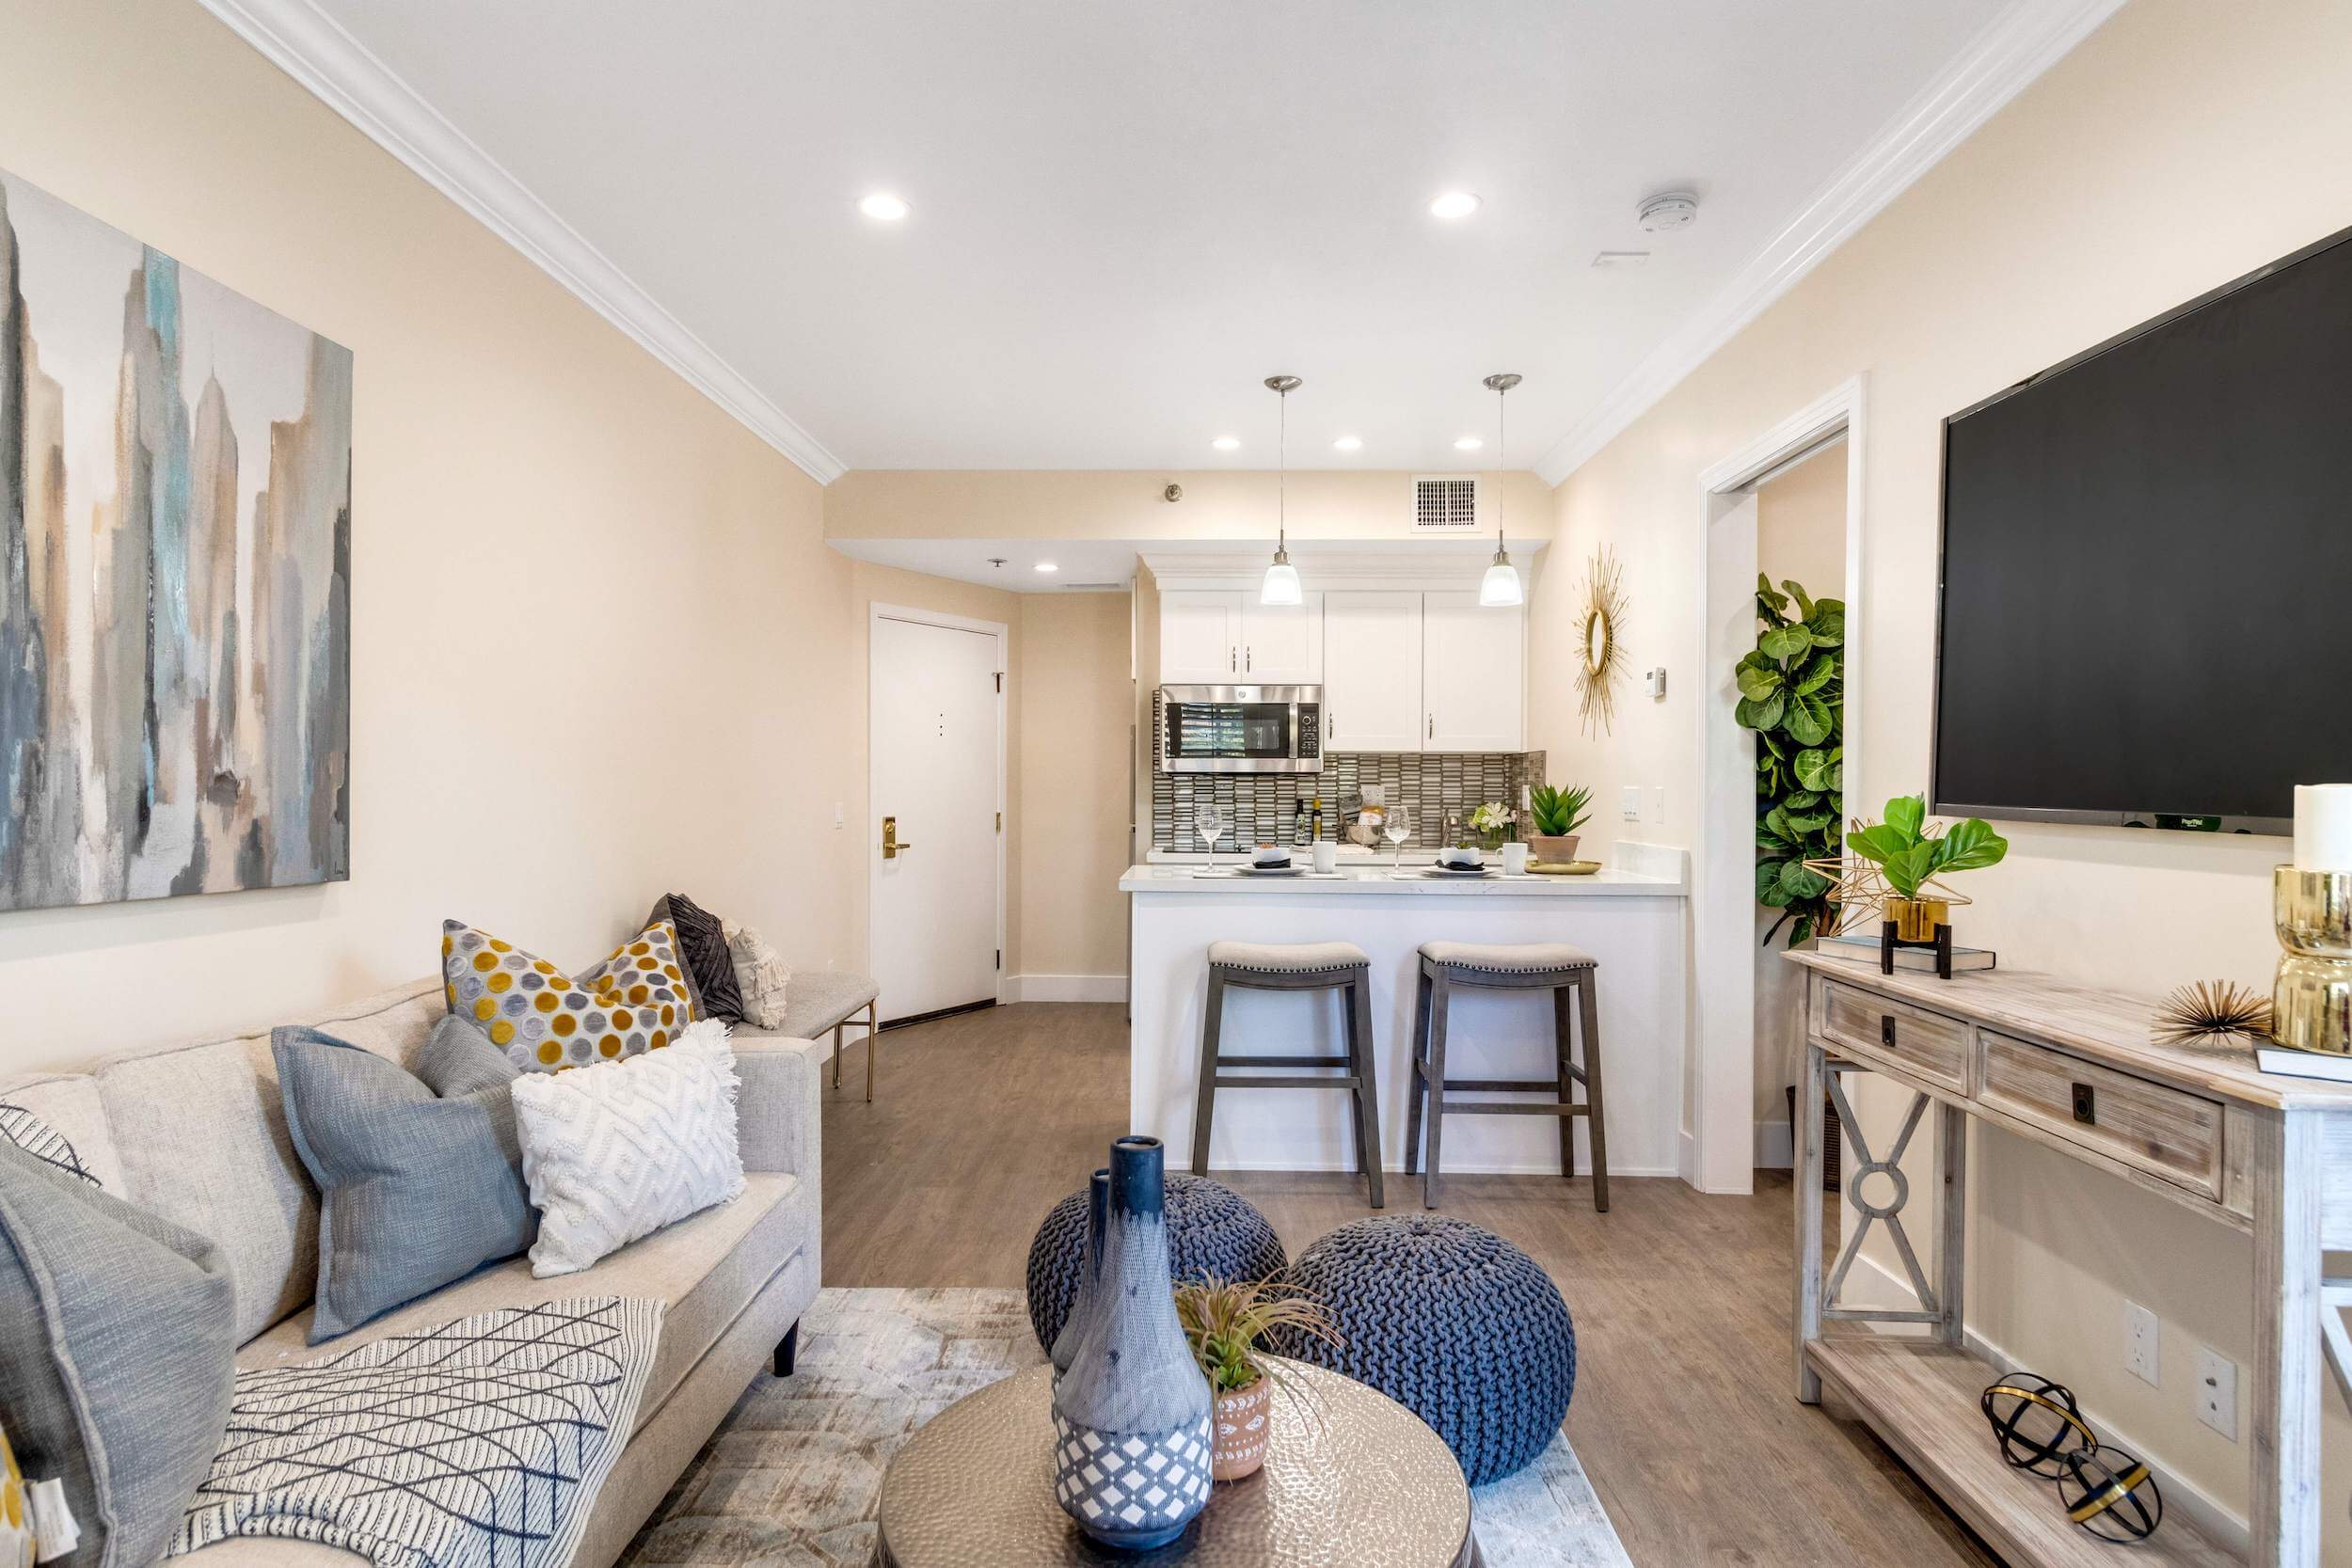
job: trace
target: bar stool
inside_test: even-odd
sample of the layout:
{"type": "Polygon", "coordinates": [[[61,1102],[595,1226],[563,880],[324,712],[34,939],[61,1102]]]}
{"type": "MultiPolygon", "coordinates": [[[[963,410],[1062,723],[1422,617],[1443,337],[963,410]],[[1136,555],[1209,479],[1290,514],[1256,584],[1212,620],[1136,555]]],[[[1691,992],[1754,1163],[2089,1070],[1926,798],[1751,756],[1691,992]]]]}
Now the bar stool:
{"type": "Polygon", "coordinates": [[[1426,1097],[1428,1108],[1428,1142],[1423,1207],[1438,1206],[1442,1127],[1445,1114],[1551,1116],[1559,1119],[1563,1178],[1574,1178],[1573,1120],[1581,1116],[1589,1117],[1595,1210],[1607,1212],[1608,1197],[1600,1047],[1597,1025],[1597,958],[1565,943],[1506,944],[1429,942],[1420,946],[1408,1132],[1405,1152],[1405,1173],[1415,1173],[1426,1097]],[[1453,991],[1456,986],[1496,990],[1550,990],[1552,997],[1557,1077],[1550,1080],[1457,1080],[1445,1077],[1449,1013],[1453,991]],[[1554,1101],[1474,1101],[1447,1099],[1447,1092],[1538,1092],[1557,1096],[1554,1101]],[[1578,1068],[1571,1057],[1570,992],[1579,1014],[1585,1066],[1578,1068]],[[1571,1083],[1584,1085],[1584,1101],[1573,1100],[1571,1083]]]}
{"type": "Polygon", "coordinates": [[[1352,943],[1269,944],[1216,942],[1208,950],[1209,970],[1191,1168],[1196,1177],[1207,1174],[1216,1090],[1221,1088],[1344,1088],[1350,1093],[1355,1146],[1359,1167],[1368,1177],[1371,1208],[1384,1208],[1381,1153],[1369,984],[1370,956],[1352,943]],[[1346,1043],[1345,1055],[1232,1055],[1219,1053],[1225,990],[1230,987],[1266,990],[1343,990],[1346,1043]],[[1232,1076],[1218,1070],[1226,1068],[1343,1069],[1339,1072],[1273,1076],[1232,1076]]]}

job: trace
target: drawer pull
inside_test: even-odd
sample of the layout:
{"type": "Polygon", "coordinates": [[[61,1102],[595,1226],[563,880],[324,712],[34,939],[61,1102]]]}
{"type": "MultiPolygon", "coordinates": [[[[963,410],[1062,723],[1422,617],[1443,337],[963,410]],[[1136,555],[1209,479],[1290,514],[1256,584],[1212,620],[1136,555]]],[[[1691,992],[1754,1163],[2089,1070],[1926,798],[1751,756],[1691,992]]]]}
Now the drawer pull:
{"type": "Polygon", "coordinates": [[[2084,1124],[2096,1124],[2095,1092],[2092,1086],[2087,1084],[2076,1082],[2071,1085],[2073,1117],[2076,1122],[2084,1124]]]}
{"type": "Polygon", "coordinates": [[[1881,1022],[1881,1039],[1883,1046],[1890,1050],[1896,1047],[1896,1019],[1891,1015],[1883,1015],[1881,1022]]]}

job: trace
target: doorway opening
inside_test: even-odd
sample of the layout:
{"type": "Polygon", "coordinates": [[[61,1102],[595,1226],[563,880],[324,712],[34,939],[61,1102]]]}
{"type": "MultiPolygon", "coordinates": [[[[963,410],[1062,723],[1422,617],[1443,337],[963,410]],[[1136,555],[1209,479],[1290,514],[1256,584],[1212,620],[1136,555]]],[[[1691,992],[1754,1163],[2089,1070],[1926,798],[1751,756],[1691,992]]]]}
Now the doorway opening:
{"type": "Polygon", "coordinates": [[[1740,721],[1739,661],[1758,646],[1758,573],[1799,580],[1812,598],[1839,597],[1846,603],[1839,721],[1842,772],[1832,806],[1840,824],[1856,791],[1861,680],[1867,668],[1860,641],[1863,568],[1863,382],[1856,377],[1783,420],[1701,472],[1698,519],[1701,591],[1699,744],[1704,789],[1692,880],[1696,1026],[1687,1101],[1692,1110],[1687,1179],[1705,1192],[1748,1193],[1757,1164],[1788,1164],[1789,1113],[1783,1088],[1795,995],[1777,955],[1788,927],[1764,949],[1757,913],[1758,735],[1740,721]]]}
{"type": "Polygon", "coordinates": [[[868,696],[869,788],[869,954],[874,975],[889,1011],[883,1028],[1001,1001],[1005,924],[1006,683],[1009,631],[1004,624],[876,604],[869,624],[868,696]]]}

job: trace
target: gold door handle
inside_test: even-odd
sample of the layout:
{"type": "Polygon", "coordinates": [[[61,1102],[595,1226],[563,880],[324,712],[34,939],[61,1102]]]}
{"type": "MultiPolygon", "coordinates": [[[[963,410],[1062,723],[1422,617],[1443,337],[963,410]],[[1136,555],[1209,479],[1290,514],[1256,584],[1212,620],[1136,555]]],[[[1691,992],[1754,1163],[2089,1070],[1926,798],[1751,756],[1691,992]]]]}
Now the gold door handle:
{"type": "Polygon", "coordinates": [[[895,858],[902,851],[909,849],[913,847],[910,843],[899,840],[897,835],[897,820],[894,815],[883,817],[882,830],[882,855],[885,860],[895,858]]]}

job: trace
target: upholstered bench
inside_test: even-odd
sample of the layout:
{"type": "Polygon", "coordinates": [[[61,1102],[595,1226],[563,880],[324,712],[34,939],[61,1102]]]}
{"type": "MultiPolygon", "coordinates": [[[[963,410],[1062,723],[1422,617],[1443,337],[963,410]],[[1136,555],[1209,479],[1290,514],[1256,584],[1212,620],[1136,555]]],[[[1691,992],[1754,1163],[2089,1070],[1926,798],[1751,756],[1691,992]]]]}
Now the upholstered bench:
{"type": "Polygon", "coordinates": [[[859,1022],[867,1031],[866,1101],[873,1101],[879,988],[875,980],[863,974],[814,970],[793,972],[787,982],[785,1017],[776,1030],[755,1030],[748,1033],[814,1040],[829,1031],[833,1037],[832,1085],[837,1089],[841,1083],[842,1027],[859,1022]],[[854,1018],[862,1011],[864,1020],[854,1018]]]}

